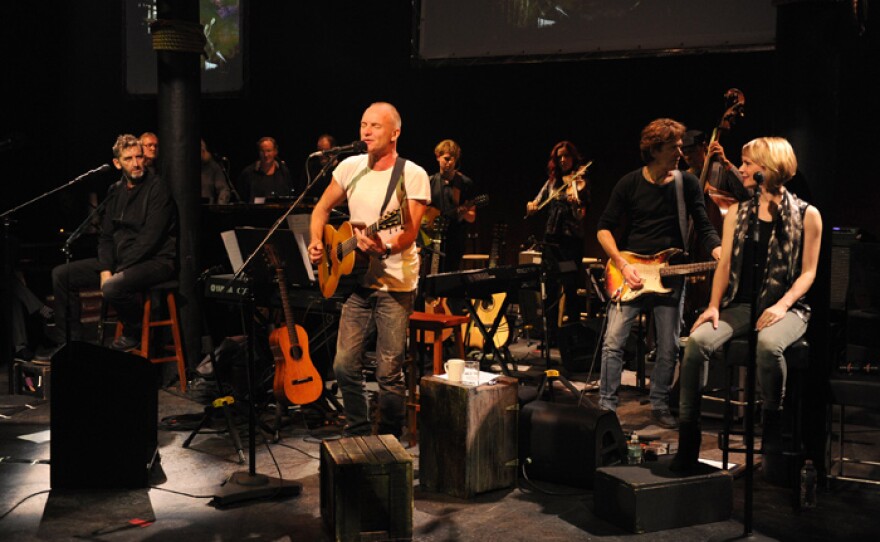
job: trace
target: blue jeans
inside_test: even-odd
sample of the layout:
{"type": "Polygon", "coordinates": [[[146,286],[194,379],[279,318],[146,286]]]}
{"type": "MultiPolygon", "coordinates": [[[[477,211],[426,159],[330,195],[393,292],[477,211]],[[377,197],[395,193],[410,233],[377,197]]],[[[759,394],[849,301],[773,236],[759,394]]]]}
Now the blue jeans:
{"type": "Polygon", "coordinates": [[[376,379],[379,387],[378,406],[380,416],[379,433],[401,436],[405,410],[405,397],[406,389],[403,368],[406,344],[406,334],[413,303],[413,292],[388,292],[358,287],[346,301],[342,309],[337,340],[337,350],[334,362],[334,371],[342,396],[346,419],[345,433],[352,435],[369,435],[371,431],[367,395],[365,389],[363,357],[366,342],[372,329],[377,330],[376,353],[376,379]]]}
{"type": "MultiPolygon", "coordinates": [[[[700,391],[706,384],[710,356],[732,338],[748,334],[751,320],[751,304],[736,303],[730,305],[720,312],[718,329],[714,329],[709,322],[703,324],[690,335],[684,354],[680,374],[680,420],[696,422],[700,416],[700,391]]],[[[794,312],[788,311],[782,320],[758,332],[756,358],[757,378],[766,410],[780,410],[783,403],[787,370],[784,355],[785,349],[801,337],[806,331],[807,323],[794,312]]]]}
{"type": "Polygon", "coordinates": [[[682,282],[666,285],[674,287],[674,292],[667,296],[643,296],[625,304],[609,303],[606,312],[606,328],[603,342],[600,384],[600,407],[616,412],[619,402],[618,391],[624,364],[623,358],[624,348],[633,323],[642,311],[652,310],[655,333],[656,351],[655,365],[651,377],[650,401],[653,409],[669,410],[669,391],[674,375],[675,364],[678,358],[680,343],[681,316],[683,303],[682,282]]]}

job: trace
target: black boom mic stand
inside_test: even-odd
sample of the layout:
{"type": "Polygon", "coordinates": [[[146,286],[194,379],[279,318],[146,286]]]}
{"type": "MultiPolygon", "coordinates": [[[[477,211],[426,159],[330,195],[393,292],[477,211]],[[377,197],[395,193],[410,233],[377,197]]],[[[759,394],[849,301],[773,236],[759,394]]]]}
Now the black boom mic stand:
{"type": "MultiPolygon", "coordinates": [[[[250,307],[246,316],[249,329],[245,331],[248,335],[248,361],[247,365],[249,402],[248,400],[249,466],[248,471],[234,473],[229,476],[215,495],[212,504],[223,506],[241,501],[266,497],[295,496],[302,492],[302,483],[271,477],[256,473],[256,425],[255,384],[256,374],[254,316],[252,306],[254,301],[250,300],[246,305],[250,307]]],[[[243,273],[279,227],[301,202],[317,179],[321,178],[336,161],[329,159],[320,172],[307,186],[292,204],[275,222],[261,241],[233,274],[224,290],[228,290],[243,273]]]]}
{"type": "MultiPolygon", "coordinates": [[[[12,208],[0,214],[0,219],[3,223],[4,233],[4,274],[3,279],[6,292],[11,296],[11,289],[13,277],[13,265],[10,245],[12,241],[10,231],[13,221],[13,214],[55,193],[75,185],[85,178],[95,173],[109,170],[112,166],[108,164],[103,164],[98,167],[85,172],[71,180],[12,208]]],[[[5,304],[7,327],[11,328],[13,304],[10,298],[5,304]]],[[[13,362],[10,358],[9,369],[9,394],[14,394],[13,362]]],[[[11,339],[12,335],[11,329],[7,329],[5,335],[11,339]]],[[[66,338],[69,343],[69,324],[66,338]]],[[[64,247],[69,248],[69,240],[64,247]]],[[[93,212],[87,220],[91,220],[93,212]]],[[[14,346],[10,344],[10,349],[14,346]]],[[[8,354],[4,351],[3,355],[8,354]]]]}

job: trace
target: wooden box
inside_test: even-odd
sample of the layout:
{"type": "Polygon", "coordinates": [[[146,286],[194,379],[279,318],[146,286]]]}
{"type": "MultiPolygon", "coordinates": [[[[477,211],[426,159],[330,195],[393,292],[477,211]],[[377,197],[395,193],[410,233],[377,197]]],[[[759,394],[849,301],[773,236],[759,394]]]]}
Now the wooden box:
{"type": "Polygon", "coordinates": [[[594,484],[594,511],[596,516],[634,533],[643,533],[729,520],[733,504],[733,479],[730,473],[701,463],[695,472],[686,476],[671,472],[668,467],[672,456],[666,456],[655,462],[649,462],[639,465],[612,466],[597,468],[594,484]]]}
{"type": "Polygon", "coordinates": [[[456,497],[467,498],[486,491],[511,487],[515,484],[517,473],[517,419],[518,407],[516,378],[498,376],[493,384],[466,386],[435,376],[423,377],[420,384],[419,461],[421,486],[428,491],[445,493],[456,497]]]}
{"type": "Polygon", "coordinates": [[[408,540],[412,538],[413,492],[413,464],[412,457],[392,434],[375,436],[344,438],[337,440],[323,441],[321,448],[320,469],[320,505],[322,518],[336,541],[385,540],[408,540]]]}

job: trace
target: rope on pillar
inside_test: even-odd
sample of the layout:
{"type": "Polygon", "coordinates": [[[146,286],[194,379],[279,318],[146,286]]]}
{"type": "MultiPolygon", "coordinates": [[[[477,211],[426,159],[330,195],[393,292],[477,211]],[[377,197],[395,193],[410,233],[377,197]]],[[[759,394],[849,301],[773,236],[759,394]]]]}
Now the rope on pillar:
{"type": "Polygon", "coordinates": [[[150,24],[152,39],[153,49],[157,51],[161,50],[179,52],[185,52],[203,54],[207,41],[201,24],[177,20],[156,20],[150,24]]]}

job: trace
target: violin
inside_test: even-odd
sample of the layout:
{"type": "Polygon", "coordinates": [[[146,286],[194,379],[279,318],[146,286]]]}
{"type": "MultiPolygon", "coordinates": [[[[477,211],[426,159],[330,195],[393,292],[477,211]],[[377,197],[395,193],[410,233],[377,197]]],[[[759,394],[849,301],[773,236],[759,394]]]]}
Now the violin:
{"type": "Polygon", "coordinates": [[[574,173],[564,176],[560,186],[551,190],[547,197],[533,211],[527,211],[525,218],[537,212],[554,200],[571,195],[576,203],[580,205],[578,192],[584,188],[586,182],[583,176],[588,168],[593,164],[592,160],[582,166],[574,173]]]}

